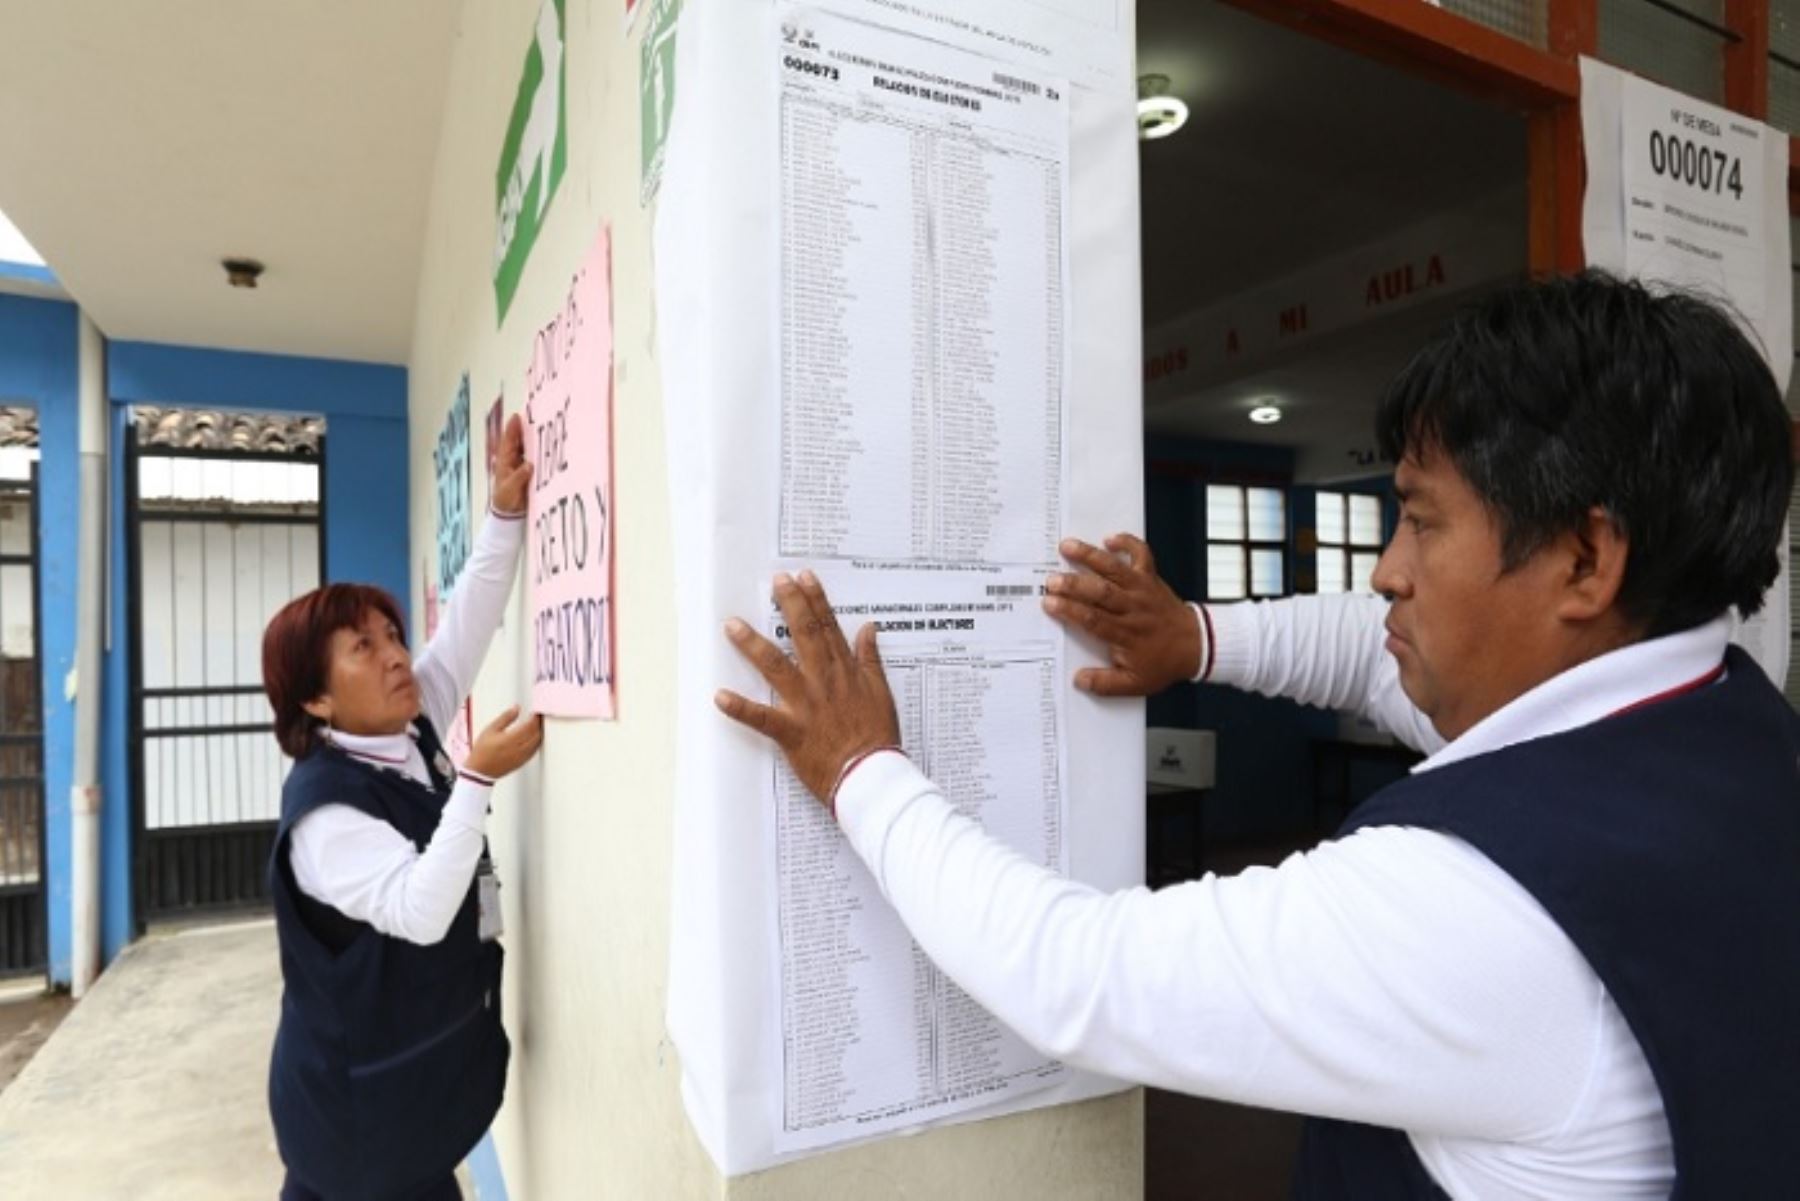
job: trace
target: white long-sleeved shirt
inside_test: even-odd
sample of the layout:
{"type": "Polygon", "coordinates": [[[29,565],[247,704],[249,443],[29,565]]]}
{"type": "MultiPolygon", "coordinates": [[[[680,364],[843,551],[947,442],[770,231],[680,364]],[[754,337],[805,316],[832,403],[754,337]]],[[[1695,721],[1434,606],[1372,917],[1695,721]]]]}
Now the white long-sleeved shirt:
{"type": "MultiPolygon", "coordinates": [[[[1671,1142],[1658,1091],[1639,1047],[1604,987],[1567,936],[1523,887],[1465,841],[1433,831],[1377,827],[1226,880],[1213,876],[1153,893],[1141,887],[1108,895],[1029,863],[961,817],[903,756],[882,753],[862,763],[840,787],[837,810],[845,832],[920,945],[956,982],[1038,1049],[1089,1070],[1187,1093],[1404,1129],[1432,1177],[1454,1198],[1666,1198],[1674,1181],[1671,1142]]],[[[1355,709],[1430,756],[1419,771],[1597,721],[1632,703],[1696,681],[1720,665],[1728,639],[1725,621],[1615,651],[1563,673],[1510,703],[1447,745],[1402,694],[1382,629],[1385,601],[1344,596],[1210,609],[1217,645],[1212,679],[1317,705],[1355,709]]]]}
{"type": "MultiPolygon", "coordinates": [[[[298,885],[309,895],[390,936],[425,946],[442,940],[466,896],[481,852],[492,781],[466,771],[460,772],[433,836],[422,853],[397,829],[346,804],[323,804],[296,822],[290,834],[290,859],[298,885]]],[[[439,629],[413,665],[424,714],[438,731],[447,730],[472,685],[510,596],[523,537],[524,518],[491,513],[479,533],[445,611],[439,629]]],[[[334,731],[330,739],[347,753],[429,785],[429,775],[413,732],[364,737],[334,731]]]]}

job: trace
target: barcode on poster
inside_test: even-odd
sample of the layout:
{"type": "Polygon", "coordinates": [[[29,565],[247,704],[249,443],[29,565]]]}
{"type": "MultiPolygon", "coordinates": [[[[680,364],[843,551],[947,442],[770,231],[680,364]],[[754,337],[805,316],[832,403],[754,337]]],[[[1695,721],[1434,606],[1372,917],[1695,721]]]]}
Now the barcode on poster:
{"type": "Polygon", "coordinates": [[[1042,89],[1039,84],[1002,73],[996,72],[993,77],[995,83],[1005,88],[1028,95],[1035,96],[1042,94],[1042,89]]]}

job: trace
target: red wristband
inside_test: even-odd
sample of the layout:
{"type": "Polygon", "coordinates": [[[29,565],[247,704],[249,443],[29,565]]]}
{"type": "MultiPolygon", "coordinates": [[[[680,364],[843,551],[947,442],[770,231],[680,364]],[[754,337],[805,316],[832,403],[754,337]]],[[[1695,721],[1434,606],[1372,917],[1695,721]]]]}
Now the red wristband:
{"type": "Polygon", "coordinates": [[[1206,640],[1203,671],[1200,677],[1201,683],[1210,680],[1216,658],[1216,639],[1209,611],[1205,605],[1198,605],[1203,624],[1206,640]]]}
{"type": "Polygon", "coordinates": [[[837,816],[837,799],[838,793],[850,774],[867,759],[884,752],[892,752],[904,755],[904,749],[897,744],[884,744],[870,748],[858,753],[848,760],[840,770],[827,798],[828,811],[835,821],[837,816]]]}

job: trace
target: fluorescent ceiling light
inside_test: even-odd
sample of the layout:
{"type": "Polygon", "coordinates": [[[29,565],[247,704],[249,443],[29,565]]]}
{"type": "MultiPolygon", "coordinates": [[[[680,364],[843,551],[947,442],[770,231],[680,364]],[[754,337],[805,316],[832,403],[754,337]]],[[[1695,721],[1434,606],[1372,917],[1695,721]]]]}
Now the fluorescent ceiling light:
{"type": "Polygon", "coordinates": [[[9,262],[38,267],[46,267],[45,261],[6,216],[4,212],[0,212],[0,262],[9,262]]]}
{"type": "Polygon", "coordinates": [[[1265,425],[1277,423],[1282,420],[1282,411],[1278,406],[1264,404],[1252,409],[1248,415],[1250,420],[1256,424],[1265,425]]]}

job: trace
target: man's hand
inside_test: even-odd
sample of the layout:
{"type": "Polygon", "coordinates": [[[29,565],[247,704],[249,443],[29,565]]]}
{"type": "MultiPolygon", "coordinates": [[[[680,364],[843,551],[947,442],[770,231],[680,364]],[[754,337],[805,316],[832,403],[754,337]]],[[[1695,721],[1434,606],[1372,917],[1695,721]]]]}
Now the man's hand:
{"type": "Polygon", "coordinates": [[[1048,578],[1044,610],[1063,623],[1109,643],[1112,668],[1081,668],[1074,677],[1076,687],[1103,696],[1147,696],[1198,674],[1202,650],[1201,637],[1194,614],[1156,573],[1151,551],[1140,539],[1123,533],[1107,538],[1105,551],[1075,539],[1064,539],[1059,549],[1065,558],[1092,573],[1058,574],[1048,578]]]}
{"type": "Polygon", "coordinates": [[[523,453],[523,422],[519,414],[514,414],[506,424],[496,453],[491,482],[490,505],[497,512],[513,515],[525,514],[528,504],[528,489],[533,469],[523,453]]]}
{"type": "Polygon", "coordinates": [[[900,745],[899,723],[876,646],[876,630],[872,622],[860,628],[854,653],[837,622],[821,585],[810,572],[802,572],[797,581],[784,574],[775,576],[774,593],[790,631],[798,662],[791,661],[779,648],[737,618],[726,624],[727,637],[773,687],[779,703],[774,707],[758,704],[726,689],[716,693],[715,703],[726,715],[773,740],[782,749],[798,779],[820,800],[827,802],[842,770],[856,757],[879,747],[900,745]]]}

